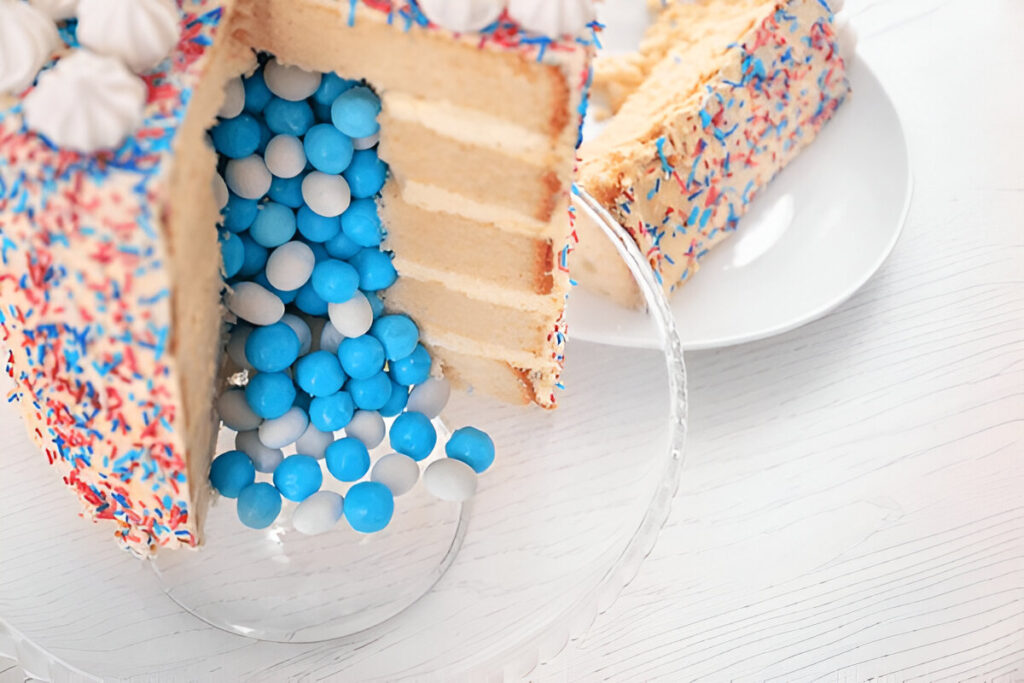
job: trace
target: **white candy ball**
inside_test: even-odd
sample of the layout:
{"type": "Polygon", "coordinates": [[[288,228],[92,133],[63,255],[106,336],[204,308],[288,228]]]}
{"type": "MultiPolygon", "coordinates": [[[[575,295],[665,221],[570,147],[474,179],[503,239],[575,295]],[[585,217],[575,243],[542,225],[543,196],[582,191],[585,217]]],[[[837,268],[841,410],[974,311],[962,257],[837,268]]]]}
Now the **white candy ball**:
{"type": "Polygon", "coordinates": [[[340,215],[349,207],[351,199],[350,189],[345,179],[339,175],[332,175],[317,171],[312,171],[302,181],[301,189],[303,198],[307,206],[316,213],[325,217],[332,217],[340,215]]]}
{"type": "Polygon", "coordinates": [[[446,405],[450,397],[451,389],[450,383],[445,378],[435,378],[431,377],[424,382],[414,387],[410,394],[407,405],[407,410],[421,413],[432,419],[438,417],[446,405]]]}
{"type": "Polygon", "coordinates": [[[249,456],[258,472],[265,473],[271,473],[283,459],[284,455],[280,448],[269,448],[260,441],[258,430],[238,432],[235,438],[235,447],[249,456]]]}
{"type": "Polygon", "coordinates": [[[228,389],[217,399],[216,406],[218,414],[225,425],[229,428],[238,432],[258,429],[263,420],[252,411],[245,397],[244,391],[240,389],[228,389]]]}
{"type": "Polygon", "coordinates": [[[230,358],[238,368],[246,370],[253,371],[253,367],[249,362],[245,354],[245,344],[249,335],[253,329],[252,327],[243,323],[235,325],[231,331],[227,347],[227,352],[230,358]]]}
{"type": "Polygon", "coordinates": [[[410,491],[415,485],[419,478],[420,471],[417,462],[405,455],[397,453],[391,453],[379,459],[373,466],[371,473],[371,481],[381,483],[388,487],[394,497],[398,497],[410,491]]]}
{"type": "Polygon", "coordinates": [[[251,282],[241,282],[235,284],[226,297],[226,304],[229,310],[240,318],[255,325],[268,325],[278,322],[284,314],[285,308],[280,298],[276,295],[257,283],[251,282]]]}
{"type": "Polygon", "coordinates": [[[324,324],[321,334],[319,345],[320,349],[336,354],[341,343],[346,337],[336,329],[333,324],[324,324]]]}
{"type": "Polygon", "coordinates": [[[358,337],[366,333],[373,324],[373,310],[368,300],[361,291],[356,291],[353,297],[343,303],[329,303],[328,308],[328,313],[331,323],[339,333],[346,337],[358,337]]]}
{"type": "Polygon", "coordinates": [[[322,490],[313,494],[300,503],[293,512],[292,523],[295,529],[304,535],[316,535],[328,531],[334,527],[341,517],[343,512],[343,497],[334,491],[322,490]]]}
{"type": "Polygon", "coordinates": [[[297,453],[311,456],[317,459],[323,459],[325,456],[325,450],[334,441],[334,437],[333,433],[320,431],[316,426],[310,423],[304,432],[295,443],[297,453]]]}
{"type": "Polygon", "coordinates": [[[315,263],[315,256],[311,248],[302,241],[292,241],[276,247],[269,256],[266,265],[266,276],[272,286],[283,291],[291,291],[302,287],[309,279],[312,274],[315,263]]]}
{"type": "Polygon", "coordinates": [[[383,441],[385,434],[385,426],[383,418],[377,411],[357,410],[344,430],[347,436],[358,439],[370,450],[377,447],[383,441]]]}
{"type": "Polygon", "coordinates": [[[267,448],[282,448],[296,442],[304,433],[308,425],[308,416],[301,408],[294,406],[283,415],[277,418],[263,421],[258,430],[260,440],[267,448]]]}
{"type": "Polygon", "coordinates": [[[307,161],[302,141],[298,137],[282,134],[274,136],[268,143],[264,153],[264,161],[269,171],[275,176],[282,178],[293,178],[304,170],[307,161]]]}
{"type": "Polygon", "coordinates": [[[214,196],[218,209],[222,209],[227,205],[229,198],[229,192],[226,184],[224,180],[219,174],[215,173],[212,182],[214,196]]]}
{"type": "Polygon", "coordinates": [[[442,500],[460,502],[467,500],[475,494],[477,486],[477,476],[471,467],[461,461],[450,458],[442,458],[430,464],[423,473],[424,484],[429,492],[434,496],[442,500]]]}
{"type": "Polygon", "coordinates": [[[224,93],[224,101],[217,115],[223,118],[232,118],[236,117],[242,113],[244,109],[245,99],[245,93],[243,83],[241,77],[236,77],[231,79],[225,84],[224,93]]]}
{"type": "Polygon", "coordinates": [[[269,90],[274,94],[283,99],[291,101],[299,101],[311,96],[319,87],[321,79],[321,73],[308,71],[295,66],[288,66],[281,64],[275,57],[266,63],[263,73],[264,80],[269,90]]]}
{"type": "Polygon", "coordinates": [[[299,356],[305,356],[311,349],[311,341],[312,337],[310,329],[307,323],[300,317],[291,313],[287,313],[281,318],[281,322],[285,323],[295,332],[299,339],[300,345],[299,356]]]}
{"type": "Polygon", "coordinates": [[[356,138],[352,140],[354,149],[357,150],[364,150],[369,149],[378,144],[380,137],[380,132],[378,132],[373,134],[373,135],[361,138],[356,138]]]}
{"type": "Polygon", "coordinates": [[[225,171],[225,180],[230,190],[240,197],[247,199],[259,199],[266,195],[270,188],[272,180],[272,176],[261,157],[257,155],[251,155],[241,159],[234,159],[228,162],[225,171]]]}

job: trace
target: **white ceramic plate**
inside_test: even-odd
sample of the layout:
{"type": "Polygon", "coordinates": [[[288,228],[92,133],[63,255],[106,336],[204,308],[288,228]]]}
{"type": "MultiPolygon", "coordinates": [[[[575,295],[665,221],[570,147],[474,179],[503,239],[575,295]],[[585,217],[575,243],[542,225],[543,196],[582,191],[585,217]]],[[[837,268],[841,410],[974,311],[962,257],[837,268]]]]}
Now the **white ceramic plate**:
{"type": "MultiPolygon", "coordinates": [[[[735,234],[708,254],[695,278],[672,296],[671,306],[684,349],[704,349],[739,344],[780,334],[824,316],[850,297],[875,273],[893,249],[905,220],[912,190],[906,145],[898,115],[879,81],[864,63],[855,59],[849,71],[853,93],[814,142],[757,197],[735,234]]],[[[578,287],[571,296],[569,324],[575,338],[636,347],[660,347],[657,332],[644,313],[622,308],[578,287]]]]}

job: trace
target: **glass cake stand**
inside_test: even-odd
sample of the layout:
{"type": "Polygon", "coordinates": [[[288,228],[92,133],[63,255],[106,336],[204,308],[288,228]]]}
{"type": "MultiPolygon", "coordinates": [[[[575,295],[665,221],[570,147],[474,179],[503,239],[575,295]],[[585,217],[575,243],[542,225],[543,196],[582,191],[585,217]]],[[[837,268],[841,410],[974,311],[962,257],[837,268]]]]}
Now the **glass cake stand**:
{"type": "Polygon", "coordinates": [[[582,191],[577,198],[577,211],[589,212],[630,268],[663,341],[659,349],[636,349],[571,339],[567,345],[564,384],[557,411],[506,405],[478,395],[455,393],[441,419],[450,429],[473,424],[491,433],[499,455],[471,503],[460,505],[433,500],[420,484],[396,502],[395,519],[386,531],[369,537],[354,533],[343,522],[326,534],[305,538],[284,523],[259,532],[243,528],[228,499],[213,504],[206,523],[206,545],[198,552],[161,552],[146,573],[137,561],[114,548],[105,528],[85,523],[64,510],[74,503],[25,436],[12,407],[0,410],[0,425],[15,443],[1,459],[11,476],[0,477],[0,544],[5,574],[0,582],[0,656],[15,648],[32,674],[46,678],[77,672],[103,677],[145,676],[156,671],[183,678],[216,674],[235,679],[259,670],[289,676],[288,662],[305,662],[301,671],[314,677],[383,678],[496,674],[519,677],[558,652],[614,600],[654,544],[679,480],[685,433],[686,402],[683,354],[663,295],[632,239],[582,191]],[[210,656],[182,657],[182,653],[222,647],[210,656]],[[245,644],[253,639],[271,641],[254,650],[245,644]],[[244,648],[245,658],[228,654],[244,648]]]}

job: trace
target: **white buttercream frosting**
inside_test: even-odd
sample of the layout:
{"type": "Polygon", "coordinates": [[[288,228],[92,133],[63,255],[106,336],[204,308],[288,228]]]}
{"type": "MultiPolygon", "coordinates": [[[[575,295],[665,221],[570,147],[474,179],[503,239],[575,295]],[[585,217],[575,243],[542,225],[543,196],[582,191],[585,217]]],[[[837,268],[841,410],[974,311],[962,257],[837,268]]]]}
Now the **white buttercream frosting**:
{"type": "Polygon", "coordinates": [[[147,94],[146,84],[116,58],[95,54],[87,50],[77,50],[59,60],[56,66],[42,75],[37,86],[24,99],[23,107],[27,125],[61,147],[89,153],[102,149],[117,147],[142,122],[147,94]]]}
{"type": "Polygon", "coordinates": [[[63,20],[75,16],[79,0],[30,0],[31,4],[37,7],[44,12],[54,20],[63,20]]]}
{"type": "Polygon", "coordinates": [[[97,53],[117,57],[137,73],[145,72],[155,67],[168,56],[178,40],[180,31],[180,16],[175,4],[169,0],[79,0],[77,37],[81,45],[97,53]]]}
{"type": "Polygon", "coordinates": [[[453,31],[461,33],[479,31],[495,21],[500,17],[506,6],[506,0],[419,0],[420,8],[431,22],[453,31]]]}
{"type": "Polygon", "coordinates": [[[17,0],[0,0],[0,93],[18,94],[32,83],[39,71],[61,42],[54,22],[40,9],[17,0]]]}
{"type": "Polygon", "coordinates": [[[589,23],[596,19],[592,0],[509,0],[509,15],[526,30],[535,33],[552,38],[556,38],[567,35],[575,36],[583,31],[589,23]]]}

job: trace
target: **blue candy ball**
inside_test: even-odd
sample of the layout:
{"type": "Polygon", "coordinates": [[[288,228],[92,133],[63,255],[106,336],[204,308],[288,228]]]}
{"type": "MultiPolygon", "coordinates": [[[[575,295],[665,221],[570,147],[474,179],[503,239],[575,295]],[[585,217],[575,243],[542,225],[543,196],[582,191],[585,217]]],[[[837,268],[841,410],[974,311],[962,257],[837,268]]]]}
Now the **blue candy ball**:
{"type": "Polygon", "coordinates": [[[318,264],[330,258],[326,248],[322,243],[308,242],[307,243],[314,255],[314,263],[318,264]]]}
{"type": "Polygon", "coordinates": [[[490,467],[495,457],[495,450],[493,440],[484,432],[472,427],[465,427],[455,431],[446,446],[445,450],[448,457],[464,462],[468,465],[477,473],[481,473],[490,467]]]}
{"type": "Polygon", "coordinates": [[[308,162],[317,170],[330,174],[339,174],[347,168],[352,159],[354,150],[352,140],[332,125],[325,123],[312,126],[307,132],[304,138],[303,144],[308,162]]]}
{"type": "Polygon", "coordinates": [[[390,444],[395,451],[407,455],[417,461],[425,459],[432,452],[437,440],[436,432],[429,418],[418,412],[407,412],[398,416],[392,424],[389,434],[390,444]]]}
{"type": "Polygon", "coordinates": [[[355,151],[351,161],[343,175],[349,185],[352,198],[369,198],[377,194],[384,186],[389,166],[379,159],[376,149],[355,151]]]}
{"type": "Polygon", "coordinates": [[[370,136],[379,131],[380,127],[376,119],[381,109],[380,99],[368,88],[364,86],[357,86],[344,91],[332,102],[331,113],[333,125],[340,131],[351,138],[361,138],[370,136]]]}
{"type": "Polygon", "coordinates": [[[251,226],[258,213],[258,204],[257,200],[244,199],[230,192],[227,205],[221,211],[224,227],[233,232],[243,232],[251,226]]]}
{"type": "Polygon", "coordinates": [[[297,224],[299,232],[310,242],[317,243],[327,242],[336,236],[341,229],[340,216],[328,217],[322,216],[311,210],[308,206],[302,205],[297,212],[297,224]]]}
{"type": "Polygon", "coordinates": [[[390,397],[392,383],[385,372],[379,372],[365,379],[350,379],[345,387],[357,408],[364,410],[378,410],[384,406],[390,397]]]}
{"type": "Polygon", "coordinates": [[[266,150],[267,145],[274,135],[270,130],[263,119],[259,119],[260,129],[260,137],[259,144],[256,151],[257,154],[262,157],[266,150]]]}
{"type": "Polygon", "coordinates": [[[339,95],[355,86],[357,81],[344,79],[333,72],[323,74],[320,84],[312,98],[316,103],[330,107],[339,95]]]}
{"type": "Polygon", "coordinates": [[[275,97],[264,108],[264,118],[267,126],[272,133],[292,135],[298,137],[303,136],[314,123],[314,115],[310,106],[305,100],[297,101],[290,101],[275,97]]]}
{"type": "Polygon", "coordinates": [[[341,230],[324,244],[328,253],[334,258],[342,260],[347,260],[356,254],[361,250],[360,246],[348,238],[341,230]]]}
{"type": "Polygon", "coordinates": [[[363,247],[377,247],[382,241],[382,228],[375,201],[371,199],[356,199],[351,202],[349,208],[341,215],[341,227],[347,237],[357,244],[363,247]]]}
{"type": "Polygon", "coordinates": [[[285,305],[292,303],[296,298],[298,291],[297,289],[288,291],[278,289],[271,284],[268,279],[265,270],[262,270],[251,279],[279,297],[285,305]]]}
{"type": "Polygon", "coordinates": [[[300,350],[300,340],[292,328],[283,322],[278,322],[268,326],[257,327],[247,337],[245,345],[245,355],[250,364],[261,372],[267,373],[280,372],[291,366],[297,358],[300,350]]]}
{"type": "Polygon", "coordinates": [[[322,473],[317,459],[309,455],[295,454],[284,458],[274,471],[273,478],[274,485],[283,497],[291,501],[300,502],[319,490],[323,480],[322,473]]]}
{"type": "Polygon", "coordinates": [[[351,487],[345,497],[343,505],[343,513],[347,520],[354,530],[361,533],[374,533],[385,528],[392,518],[394,507],[394,499],[389,489],[383,484],[376,482],[360,482],[351,487]]]}
{"type": "Polygon", "coordinates": [[[238,159],[246,157],[256,152],[260,141],[260,126],[257,120],[251,114],[243,113],[234,118],[221,120],[211,129],[210,133],[215,150],[223,156],[233,159],[238,159]]]}
{"type": "Polygon", "coordinates": [[[289,207],[273,202],[268,202],[261,207],[249,231],[252,238],[260,245],[267,248],[274,248],[291,240],[296,230],[296,220],[295,213],[289,207]]]}
{"type": "Polygon", "coordinates": [[[408,402],[409,396],[409,388],[392,382],[392,389],[390,397],[383,407],[378,411],[382,417],[393,417],[400,414],[405,408],[408,402]]]}
{"type": "Polygon", "coordinates": [[[366,446],[358,439],[347,437],[338,440],[327,446],[325,453],[326,466],[331,475],[340,481],[351,482],[361,479],[367,472],[370,466],[370,457],[366,446]]]}
{"type": "Polygon", "coordinates": [[[225,278],[230,278],[237,274],[241,269],[244,263],[245,251],[244,245],[241,238],[234,233],[228,232],[221,240],[221,248],[225,278]]]}
{"type": "Polygon", "coordinates": [[[283,178],[273,177],[268,196],[272,201],[293,209],[298,209],[303,206],[304,202],[301,190],[301,185],[304,175],[300,174],[292,178],[283,178]]]}
{"type": "Polygon", "coordinates": [[[381,300],[374,292],[364,292],[364,294],[370,304],[374,320],[382,315],[384,308],[383,302],[381,300]]]}
{"type": "Polygon", "coordinates": [[[427,349],[418,343],[413,352],[407,356],[389,364],[389,372],[391,379],[401,385],[408,386],[417,385],[427,380],[430,375],[432,360],[427,349]]]}
{"type": "Polygon", "coordinates": [[[252,114],[257,114],[263,111],[263,110],[273,97],[273,95],[265,83],[263,76],[262,70],[258,70],[251,76],[243,79],[243,83],[245,94],[245,99],[244,110],[252,114]]]}
{"type": "Polygon", "coordinates": [[[297,307],[303,312],[312,316],[326,316],[328,312],[328,304],[318,295],[313,287],[312,282],[308,281],[299,289],[294,302],[297,307]]]}
{"type": "Polygon", "coordinates": [[[263,271],[268,258],[268,250],[264,247],[256,243],[248,233],[244,233],[239,236],[242,243],[244,252],[243,264],[237,275],[243,278],[251,277],[263,271]]]}
{"type": "Polygon", "coordinates": [[[275,521],[281,510],[282,504],[281,495],[273,485],[265,482],[250,484],[239,493],[237,504],[237,513],[240,520],[245,526],[255,529],[262,529],[268,527],[275,521]]]}
{"type": "Polygon", "coordinates": [[[245,389],[246,400],[252,410],[259,416],[265,419],[275,419],[285,414],[292,405],[295,398],[296,391],[292,380],[285,374],[280,371],[270,373],[258,373],[250,379],[245,389]]]}
{"type": "Polygon", "coordinates": [[[233,450],[218,455],[212,462],[209,476],[211,484],[222,496],[229,498],[237,498],[242,490],[254,482],[255,478],[255,468],[249,457],[244,452],[233,450]]]}
{"type": "Polygon", "coordinates": [[[370,333],[380,341],[384,348],[387,359],[393,361],[404,358],[412,353],[416,348],[419,338],[419,331],[416,325],[408,316],[401,314],[380,316],[372,325],[370,333]]]}
{"type": "Polygon", "coordinates": [[[349,264],[343,261],[328,258],[317,263],[314,268],[311,278],[312,287],[323,300],[329,303],[342,303],[352,298],[358,288],[359,280],[358,272],[349,264]]]}
{"type": "Polygon", "coordinates": [[[317,429],[324,432],[333,432],[344,428],[351,420],[356,409],[350,394],[345,391],[340,391],[331,395],[313,398],[309,406],[309,411],[310,420],[317,429]]]}
{"type": "Polygon", "coordinates": [[[359,337],[343,339],[339,346],[338,355],[342,367],[351,378],[359,380],[369,378],[381,372],[383,369],[386,358],[384,348],[377,339],[369,335],[363,335],[359,337]]]}
{"type": "Polygon", "coordinates": [[[367,292],[379,291],[390,287],[397,278],[397,272],[391,260],[390,255],[375,248],[364,248],[348,260],[358,271],[360,278],[359,288],[367,292]]]}
{"type": "Polygon", "coordinates": [[[296,391],[296,397],[293,402],[293,406],[300,408],[308,415],[312,400],[312,397],[301,391],[296,391]]]}
{"type": "Polygon", "coordinates": [[[338,359],[335,355],[327,351],[319,350],[308,354],[297,361],[295,369],[295,381],[302,390],[314,397],[321,397],[330,395],[339,391],[345,383],[346,378],[338,359]]]}

